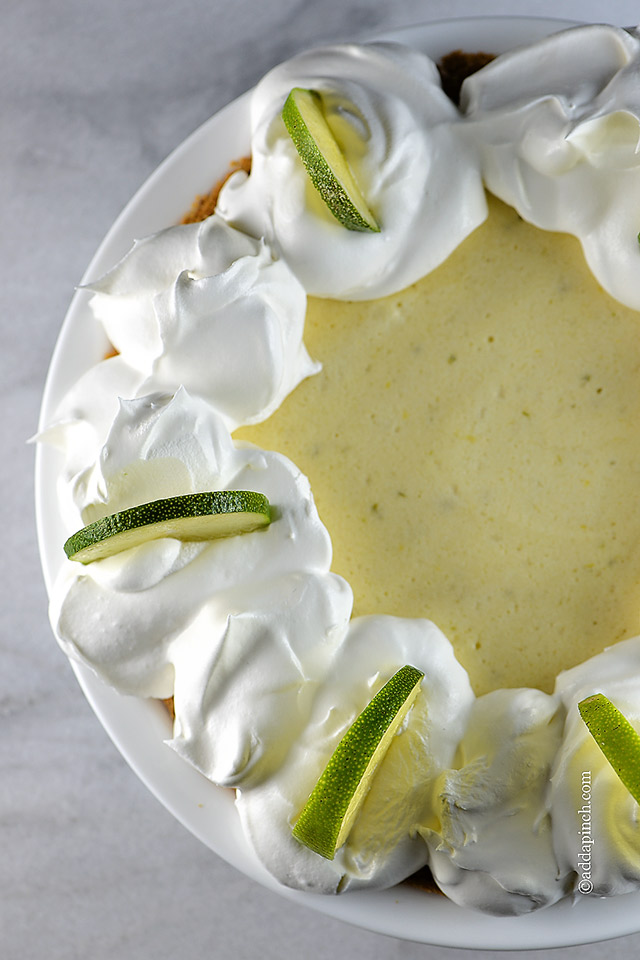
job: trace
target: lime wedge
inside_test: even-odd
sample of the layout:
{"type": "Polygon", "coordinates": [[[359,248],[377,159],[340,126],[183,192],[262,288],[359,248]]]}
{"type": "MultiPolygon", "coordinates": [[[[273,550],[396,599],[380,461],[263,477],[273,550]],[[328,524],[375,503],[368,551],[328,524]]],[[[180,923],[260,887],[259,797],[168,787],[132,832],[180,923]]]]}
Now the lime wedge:
{"type": "Polygon", "coordinates": [[[89,563],[155,539],[170,537],[186,541],[199,541],[231,536],[255,530],[270,524],[270,507],[267,498],[262,494],[249,491],[231,491],[224,490],[192,494],[157,500],[121,511],[93,522],[70,537],[63,546],[68,559],[89,563]]]}
{"type": "Polygon", "coordinates": [[[589,731],[618,776],[637,802],[640,802],[640,736],[631,724],[612,702],[602,694],[598,693],[583,700],[578,704],[579,712],[589,731]]]}
{"type": "Polygon", "coordinates": [[[402,668],[383,686],[349,728],[334,751],[294,826],[293,835],[303,844],[327,859],[333,859],[336,851],[346,840],[375,773],[400,726],[417,696],[424,674],[408,664],[402,668]]]}
{"type": "Polygon", "coordinates": [[[379,232],[379,227],[364,199],[345,158],[328,124],[323,111],[321,96],[315,91],[295,87],[290,93],[284,105],[282,118],[301,159],[313,184],[331,212],[342,225],[351,230],[379,232]]]}

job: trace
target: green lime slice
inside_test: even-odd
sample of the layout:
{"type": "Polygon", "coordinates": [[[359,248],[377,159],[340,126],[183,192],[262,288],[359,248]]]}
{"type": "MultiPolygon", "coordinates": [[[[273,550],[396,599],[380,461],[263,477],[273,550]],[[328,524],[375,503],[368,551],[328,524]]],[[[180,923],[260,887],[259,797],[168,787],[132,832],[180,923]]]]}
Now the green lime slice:
{"type": "Polygon", "coordinates": [[[406,664],[383,686],[349,728],[338,744],[293,827],[293,835],[303,844],[327,859],[333,859],[336,851],[346,840],[366,795],[372,779],[392,741],[418,694],[424,674],[414,667],[406,664]]]}
{"type": "Polygon", "coordinates": [[[231,491],[224,490],[192,494],[162,499],[130,508],[95,521],[74,534],[64,544],[65,553],[69,559],[87,563],[110,556],[155,539],[170,537],[186,541],[199,541],[231,536],[252,531],[268,525],[271,519],[269,502],[263,494],[247,491],[231,491]]]}
{"type": "Polygon", "coordinates": [[[315,91],[295,87],[290,93],[284,105],[282,118],[301,159],[313,184],[331,212],[342,225],[351,230],[379,232],[380,228],[366,203],[343,154],[328,124],[323,111],[321,96],[315,91]]]}
{"type": "Polygon", "coordinates": [[[640,802],[640,736],[631,724],[615,705],[604,694],[599,693],[582,700],[578,705],[579,712],[589,731],[618,776],[637,802],[640,802]]]}

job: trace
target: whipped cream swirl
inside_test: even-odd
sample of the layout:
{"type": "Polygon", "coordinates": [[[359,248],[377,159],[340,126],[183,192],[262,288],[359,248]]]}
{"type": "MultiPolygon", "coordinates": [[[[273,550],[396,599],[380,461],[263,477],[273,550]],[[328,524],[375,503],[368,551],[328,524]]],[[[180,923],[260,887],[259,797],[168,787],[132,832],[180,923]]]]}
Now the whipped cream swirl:
{"type": "Polygon", "coordinates": [[[463,733],[474,697],[466,672],[456,660],[451,644],[436,626],[428,621],[379,616],[352,619],[347,637],[336,650],[326,681],[318,690],[308,724],[301,730],[281,769],[255,789],[238,791],[237,806],[244,826],[261,861],[281,884],[326,895],[364,886],[387,887],[400,881],[427,863],[428,850],[418,833],[418,826],[430,812],[431,789],[437,775],[453,762],[456,746],[463,733]],[[392,742],[344,846],[337,851],[333,861],[326,860],[303,846],[292,836],[292,826],[341,737],[378,690],[403,664],[411,663],[426,674],[420,692],[404,724],[392,742]]]}
{"type": "Polygon", "coordinates": [[[334,653],[344,638],[352,609],[352,594],[347,582],[330,573],[291,573],[253,584],[206,602],[178,640],[173,651],[175,724],[170,746],[214,783],[249,790],[277,773],[307,720],[319,685],[332,683],[328,673],[334,653]]]}
{"type": "Polygon", "coordinates": [[[324,676],[326,652],[345,632],[353,603],[347,583],[329,573],[332,552],[329,537],[317,515],[306,478],[283,456],[250,448],[236,449],[225,426],[209,405],[180,389],[174,398],[156,396],[123,402],[100,457],[81,486],[85,499],[77,505],[91,519],[156,498],[214,489],[250,489],[265,493],[277,514],[266,531],[204,543],[181,542],[172,538],[156,540],[87,566],[68,560],[63,566],[52,592],[51,617],[59,641],[68,655],[85,663],[103,680],[123,693],[163,698],[176,695],[176,748],[215,782],[229,784],[278,760],[303,720],[315,681],[324,676]],[[222,716],[227,736],[218,740],[210,735],[222,716]],[[227,711],[231,701],[245,706],[236,712],[227,711]]]}
{"type": "Polygon", "coordinates": [[[267,245],[227,225],[215,214],[200,223],[177,226],[136,242],[129,252],[114,268],[86,288],[94,293],[88,305],[125,363],[144,375],[142,394],[185,386],[190,393],[206,398],[224,419],[230,429],[267,418],[300,381],[320,369],[310,359],[302,341],[307,296],[284,261],[276,259],[267,245]]]}
{"type": "Polygon", "coordinates": [[[619,643],[600,654],[558,676],[555,694],[563,702],[567,716],[564,738],[554,764],[550,797],[554,846],[561,869],[575,873],[577,895],[611,896],[639,890],[640,885],[640,808],[605,757],[580,717],[577,706],[581,700],[595,693],[604,693],[640,732],[640,636],[619,643]]]}
{"type": "Polygon", "coordinates": [[[121,407],[121,397],[137,397],[145,378],[144,374],[127,364],[121,356],[112,356],[88,369],[65,395],[58,407],[53,421],[39,433],[38,440],[56,447],[62,453],[63,461],[57,480],[58,505],[66,527],[71,531],[79,524],[78,509],[82,512],[89,502],[85,488],[88,476],[99,458],[103,446],[121,407]]]}
{"type": "Polygon", "coordinates": [[[546,805],[546,792],[552,763],[561,741],[564,717],[561,701],[536,689],[508,689],[492,691],[476,700],[459,747],[458,767],[444,771],[434,787],[436,823],[420,829],[431,850],[429,863],[438,885],[454,902],[495,915],[509,916],[522,915],[561,899],[568,891],[568,869],[559,870],[552,842],[551,821],[546,805]]]}
{"type": "Polygon", "coordinates": [[[302,54],[273,69],[258,85],[252,98],[252,167],[250,176],[237,172],[221,191],[218,212],[232,224],[256,236],[264,236],[285,259],[310,295],[357,300],[385,296],[408,286],[443,262],[461,241],[486,218],[487,208],[474,150],[461,149],[457,141],[458,111],[442,90],[436,65],[424,55],[398,44],[376,43],[325,47],[302,54]],[[381,233],[360,233],[345,229],[332,215],[313,187],[281,118],[284,101],[293,86],[319,91],[327,119],[366,199],[381,228],[381,233]]]}
{"type": "Polygon", "coordinates": [[[606,25],[589,25],[560,32],[527,47],[503,55],[464,82],[460,104],[466,120],[465,131],[473,150],[481,150],[483,176],[489,189],[512,206],[529,222],[546,230],[569,232],[580,239],[589,268],[605,290],[624,304],[640,310],[640,245],[637,239],[640,228],[640,42],[637,33],[606,25]]]}

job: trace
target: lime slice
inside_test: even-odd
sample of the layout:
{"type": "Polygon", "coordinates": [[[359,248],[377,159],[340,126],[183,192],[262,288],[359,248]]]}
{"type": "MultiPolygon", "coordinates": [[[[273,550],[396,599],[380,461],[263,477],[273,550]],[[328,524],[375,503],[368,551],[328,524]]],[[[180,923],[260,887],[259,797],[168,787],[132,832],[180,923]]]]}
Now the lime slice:
{"type": "Polygon", "coordinates": [[[402,668],[383,686],[349,728],[334,751],[293,828],[293,835],[306,846],[327,859],[333,859],[336,851],[346,840],[372,780],[393,738],[417,696],[424,674],[408,664],[402,668]]]}
{"type": "Polygon", "coordinates": [[[231,536],[255,530],[270,524],[270,507],[267,499],[263,494],[247,491],[231,491],[224,490],[192,494],[157,500],[121,511],[93,522],[70,537],[63,546],[68,559],[88,563],[110,556],[152,540],[167,537],[188,541],[199,541],[231,536]]]}
{"type": "Polygon", "coordinates": [[[598,693],[583,700],[578,704],[579,712],[589,731],[618,776],[637,802],[640,802],[640,736],[631,724],[612,702],[602,694],[598,693]]]}
{"type": "Polygon", "coordinates": [[[313,184],[331,212],[342,225],[351,230],[379,232],[379,227],[364,199],[342,152],[328,124],[323,112],[321,96],[315,91],[295,87],[290,93],[284,105],[282,118],[301,159],[313,184]]]}

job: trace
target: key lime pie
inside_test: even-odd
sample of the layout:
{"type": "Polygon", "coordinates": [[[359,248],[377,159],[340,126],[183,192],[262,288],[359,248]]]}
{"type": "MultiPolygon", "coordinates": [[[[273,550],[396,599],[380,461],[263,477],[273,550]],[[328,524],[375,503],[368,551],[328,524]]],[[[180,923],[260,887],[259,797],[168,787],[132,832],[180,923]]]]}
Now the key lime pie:
{"type": "Polygon", "coordinates": [[[394,43],[334,46],[305,53],[272,70],[256,87],[251,106],[251,165],[227,179],[212,215],[141,239],[107,274],[89,283],[90,307],[115,352],[77,380],[43,437],[65,451],[59,497],[70,536],[67,559],[52,590],[51,619],[62,648],[123,694],[172,700],[175,717],[170,747],[215,784],[234,789],[242,828],[266,869],[284,885],[325,894],[395,885],[428,867],[439,889],[458,904],[501,916],[527,913],[579,892],[607,896],[640,889],[638,805],[600,750],[578,712],[578,703],[596,692],[610,698],[634,726],[640,723],[640,526],[635,500],[640,474],[640,39],[632,32],[598,25],[573,28],[495,59],[464,81],[459,108],[444,94],[436,64],[416,50],[394,43]],[[588,769],[598,858],[584,868],[581,775],[588,769]]]}

